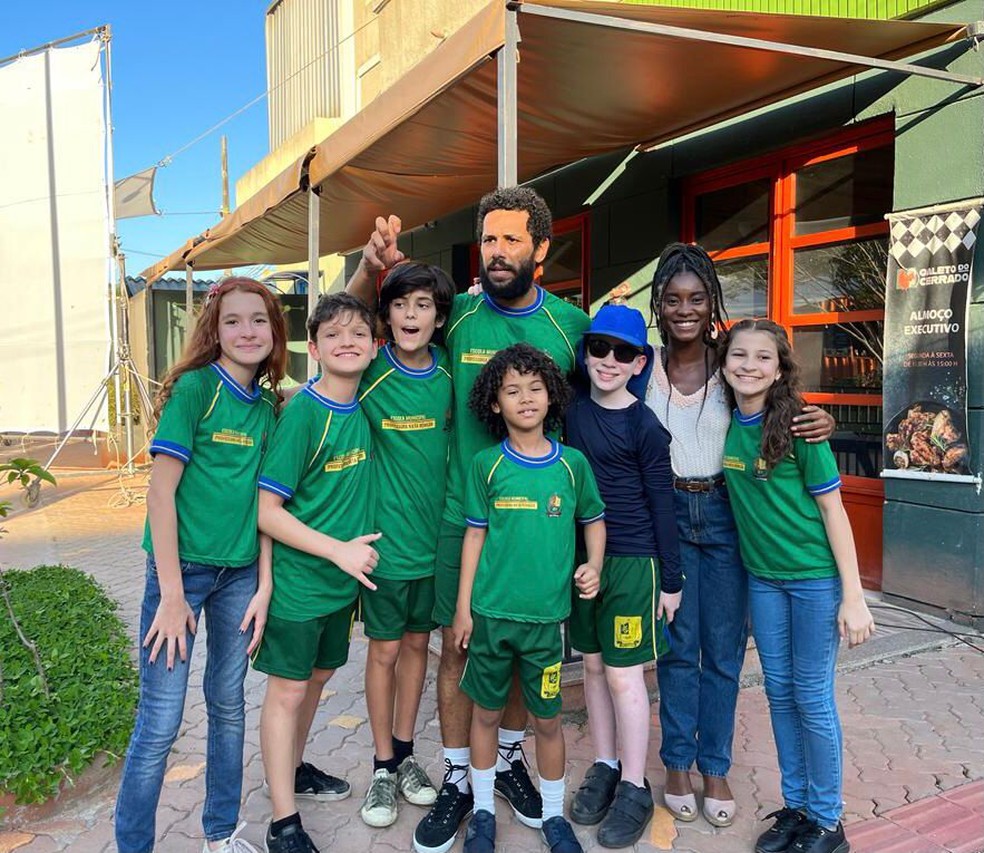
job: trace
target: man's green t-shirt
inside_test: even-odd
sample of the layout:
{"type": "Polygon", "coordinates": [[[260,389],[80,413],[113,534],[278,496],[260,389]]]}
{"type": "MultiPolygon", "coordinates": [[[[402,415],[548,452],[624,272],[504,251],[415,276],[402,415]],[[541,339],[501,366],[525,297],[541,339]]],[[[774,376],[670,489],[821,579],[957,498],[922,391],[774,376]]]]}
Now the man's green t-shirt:
{"type": "MultiPolygon", "coordinates": [[[[276,402],[273,393],[256,385],[244,389],[218,362],[183,374],[174,385],[149,448],[151,455],[164,454],[180,460],[185,467],[175,495],[178,533],[178,553],[181,560],[226,567],[250,565],[258,556],[257,510],[256,484],[263,455],[276,421],[276,402]]],[[[150,554],[153,550],[150,523],[147,518],[142,546],[150,554]]]]}
{"type": "MultiPolygon", "coordinates": [[[[283,411],[261,469],[258,487],[283,497],[285,510],[309,527],[343,542],[373,532],[371,524],[372,489],[370,429],[358,401],[343,405],[321,395],[309,384],[290,401],[283,411]]],[[[350,604],[357,597],[357,581],[330,562],[275,540],[273,546],[273,569],[274,589],[269,613],[287,621],[304,621],[332,613],[350,604]]]]}
{"type": "Polygon", "coordinates": [[[574,372],[577,346],[591,319],[580,309],[536,286],[534,303],[523,309],[510,309],[498,305],[485,294],[475,296],[460,294],[455,297],[446,334],[446,341],[455,391],[454,414],[451,436],[445,521],[456,526],[464,526],[463,500],[469,470],[476,453],[495,444],[496,440],[468,407],[468,397],[481,368],[498,351],[516,343],[525,342],[549,354],[565,375],[574,372]]]}
{"type": "Polygon", "coordinates": [[[376,502],[374,528],[384,535],[375,543],[380,559],[373,576],[396,580],[410,580],[433,575],[439,527],[444,506],[452,396],[452,382],[445,351],[431,345],[432,365],[424,369],[411,369],[399,362],[390,343],[380,351],[363,376],[359,396],[360,403],[372,429],[376,502]]]}
{"type": "Polygon", "coordinates": [[[826,578],[838,575],[837,567],[815,497],[840,489],[841,481],[834,456],[827,442],[812,444],[800,438],[794,439],[791,452],[770,471],[761,457],[763,412],[745,417],[735,410],[725,443],[723,467],[731,504],[738,528],[742,559],[748,571],[757,577],[781,580],[826,578]]]}
{"type": "Polygon", "coordinates": [[[604,508],[591,467],[582,453],[552,440],[549,454],[535,459],[517,453],[506,440],[477,454],[471,467],[465,502],[467,526],[488,528],[477,569],[472,596],[472,611],[484,616],[525,622],[546,623],[560,622],[570,614],[575,545],[575,522],[587,524],[604,518],[604,508]]]}

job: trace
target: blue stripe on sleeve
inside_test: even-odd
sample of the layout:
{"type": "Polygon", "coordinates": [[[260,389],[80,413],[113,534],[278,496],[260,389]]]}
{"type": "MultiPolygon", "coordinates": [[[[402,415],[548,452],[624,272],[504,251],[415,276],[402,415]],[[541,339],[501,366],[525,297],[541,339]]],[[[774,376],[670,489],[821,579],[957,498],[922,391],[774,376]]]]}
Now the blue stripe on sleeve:
{"type": "Polygon", "coordinates": [[[581,519],[576,519],[579,524],[585,525],[601,520],[605,518],[605,513],[601,511],[601,513],[593,517],[581,519]]]}
{"type": "Polygon", "coordinates": [[[277,494],[287,500],[293,498],[294,491],[286,486],[266,477],[260,476],[258,483],[258,488],[277,494]]]}
{"type": "Polygon", "coordinates": [[[810,495],[815,497],[821,495],[834,491],[841,487],[841,481],[839,475],[828,482],[814,486],[808,486],[807,489],[810,495]]]}
{"type": "Polygon", "coordinates": [[[488,519],[477,519],[470,517],[466,517],[465,521],[467,526],[477,528],[488,528],[488,519]]]}
{"type": "Polygon", "coordinates": [[[149,451],[152,457],[159,453],[173,457],[187,464],[191,458],[191,451],[178,443],[162,440],[155,439],[150,446],[149,451]]]}

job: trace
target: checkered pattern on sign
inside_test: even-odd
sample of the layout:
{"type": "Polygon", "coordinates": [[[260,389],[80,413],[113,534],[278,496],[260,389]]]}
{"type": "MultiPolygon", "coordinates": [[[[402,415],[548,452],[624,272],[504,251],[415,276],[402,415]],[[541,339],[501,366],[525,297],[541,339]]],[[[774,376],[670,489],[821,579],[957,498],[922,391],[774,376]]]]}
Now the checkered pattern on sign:
{"type": "Polygon", "coordinates": [[[901,267],[906,268],[916,265],[921,256],[928,254],[932,255],[945,248],[952,253],[961,245],[970,250],[976,242],[976,228],[981,218],[980,209],[976,208],[965,208],[933,214],[927,218],[919,217],[892,218],[890,253],[901,267]]]}

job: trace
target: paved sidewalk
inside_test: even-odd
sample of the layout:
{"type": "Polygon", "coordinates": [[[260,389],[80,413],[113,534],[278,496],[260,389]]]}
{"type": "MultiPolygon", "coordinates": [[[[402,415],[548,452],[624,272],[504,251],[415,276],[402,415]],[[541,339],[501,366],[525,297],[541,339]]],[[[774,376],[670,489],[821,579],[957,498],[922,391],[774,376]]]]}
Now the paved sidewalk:
{"type": "MultiPolygon", "coordinates": [[[[886,629],[869,645],[846,655],[838,689],[845,743],[845,823],[858,853],[978,853],[984,846],[984,655],[933,631],[886,629]]],[[[145,509],[140,504],[111,508],[122,496],[115,477],[103,474],[61,477],[59,489],[45,488],[40,507],[11,516],[0,552],[4,567],[28,567],[43,563],[65,563],[91,572],[121,604],[121,613],[134,639],[143,582],[143,554],[138,547],[145,509]]],[[[308,758],[353,782],[354,796],[343,803],[303,806],[305,824],[323,851],[390,853],[410,849],[411,831],[424,810],[403,804],[398,822],[388,830],[369,830],[357,815],[371,772],[371,740],[361,682],[366,643],[357,632],[349,664],[330,683],[313,728],[308,758]]],[[[723,853],[751,850],[766,814],[779,806],[779,781],[765,697],[757,683],[755,654],[750,652],[739,702],[732,784],[740,808],[733,828],[717,831],[701,818],[691,824],[675,823],[660,806],[639,851],[666,850],[723,853]]],[[[197,643],[184,726],[172,755],[157,823],[160,853],[200,851],[205,741],[204,703],[200,687],[205,645],[197,643]]],[[[111,819],[115,785],[110,783],[82,798],[71,799],[50,817],[22,825],[0,826],[0,851],[97,853],[114,850],[111,819]]],[[[261,848],[270,803],[263,792],[257,727],[264,680],[252,671],[247,680],[247,737],[243,819],[249,823],[244,836],[261,848]]],[[[441,762],[435,704],[435,665],[430,666],[416,739],[418,755],[438,782],[441,762]]],[[[574,713],[565,722],[569,761],[568,790],[574,790],[593,758],[582,714],[574,713]]],[[[500,853],[544,850],[537,836],[499,809],[500,853]]],[[[660,803],[664,775],[657,759],[659,732],[655,707],[649,766],[656,799],[660,803]]],[[[904,614],[877,609],[876,622],[903,624],[904,614]]],[[[586,850],[600,850],[591,831],[577,830],[586,850]]],[[[143,495],[142,478],[126,482],[133,497],[143,495]]]]}

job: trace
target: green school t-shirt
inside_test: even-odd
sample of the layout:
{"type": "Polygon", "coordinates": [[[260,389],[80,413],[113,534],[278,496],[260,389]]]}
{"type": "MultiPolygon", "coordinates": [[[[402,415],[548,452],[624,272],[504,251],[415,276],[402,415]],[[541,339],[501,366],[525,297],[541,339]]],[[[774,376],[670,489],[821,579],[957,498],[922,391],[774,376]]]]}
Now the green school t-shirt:
{"type": "Polygon", "coordinates": [[[726,438],[723,465],[730,501],[737,524],[742,558],[747,570],[757,577],[782,580],[827,578],[837,575],[837,567],[815,497],[839,489],[841,482],[834,456],[827,442],[811,444],[800,438],[794,439],[791,452],[770,471],[766,469],[761,453],[763,413],[743,417],[736,409],[726,438]]]}
{"type": "MultiPolygon", "coordinates": [[[[341,404],[324,397],[308,384],[283,410],[261,470],[258,487],[282,496],[286,511],[309,527],[343,542],[373,532],[371,525],[372,486],[370,429],[359,403],[341,404]]],[[[304,621],[329,614],[349,605],[357,595],[358,582],[333,563],[275,540],[273,546],[273,592],[269,613],[287,621],[304,621]]]]}
{"type": "Polygon", "coordinates": [[[445,351],[431,345],[432,365],[424,369],[411,369],[399,362],[390,343],[380,351],[363,376],[358,398],[372,430],[375,486],[375,528],[384,534],[375,544],[381,558],[373,576],[396,580],[410,580],[433,575],[439,526],[444,506],[449,433],[452,399],[452,382],[445,351]]]}
{"type": "Polygon", "coordinates": [[[484,616],[525,622],[546,623],[559,622],[569,616],[575,547],[575,522],[586,524],[604,518],[604,508],[591,467],[581,452],[551,440],[551,453],[535,459],[515,452],[506,440],[477,454],[471,468],[465,502],[467,526],[488,528],[477,570],[472,595],[472,611],[484,616]]]}
{"type": "MultiPolygon", "coordinates": [[[[226,567],[250,565],[258,556],[257,503],[256,484],[263,455],[276,421],[276,401],[273,393],[256,385],[244,389],[218,362],[183,374],[174,385],[149,448],[151,455],[165,454],[183,462],[185,467],[175,495],[178,532],[178,553],[181,560],[226,567]]],[[[147,518],[142,546],[150,554],[153,550],[149,517],[147,518]]]]}
{"type": "Polygon", "coordinates": [[[590,318],[580,309],[537,287],[535,303],[523,309],[509,309],[498,305],[485,295],[460,294],[455,297],[445,337],[455,390],[454,414],[451,435],[447,496],[444,519],[453,525],[464,525],[463,501],[469,470],[476,453],[495,444],[496,440],[468,407],[468,397],[481,368],[498,351],[516,343],[525,342],[549,354],[566,375],[574,371],[576,349],[582,334],[590,326],[590,318]]]}

